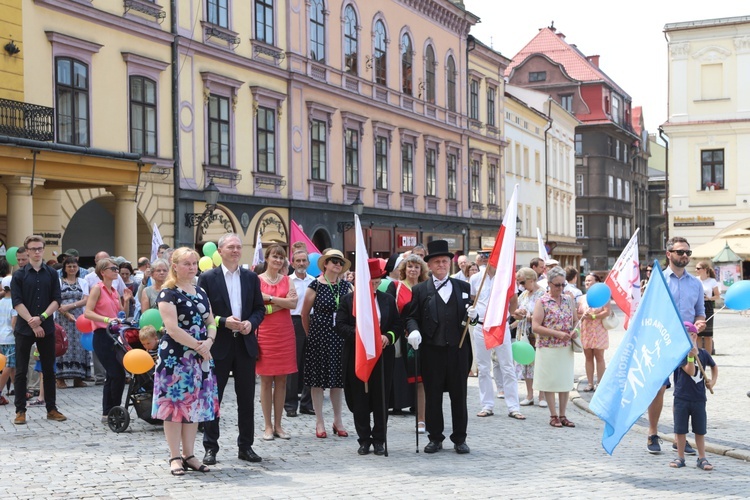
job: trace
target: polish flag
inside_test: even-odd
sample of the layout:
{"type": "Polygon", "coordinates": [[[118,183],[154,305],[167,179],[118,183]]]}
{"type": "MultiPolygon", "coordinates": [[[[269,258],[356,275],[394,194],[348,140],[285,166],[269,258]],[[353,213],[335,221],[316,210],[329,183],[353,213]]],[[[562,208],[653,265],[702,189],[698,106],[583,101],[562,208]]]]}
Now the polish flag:
{"type": "Polygon", "coordinates": [[[300,226],[293,220],[291,220],[290,225],[290,240],[292,244],[296,243],[300,241],[306,244],[308,254],[315,253],[321,253],[315,245],[310,239],[304,232],[300,226]]]}
{"type": "Polygon", "coordinates": [[[641,295],[640,284],[640,274],[638,244],[638,239],[637,235],[640,228],[637,228],[630,240],[622,252],[611,271],[606,277],[605,282],[611,290],[612,298],[626,316],[624,326],[627,330],[629,320],[634,314],[640,302],[641,295]]]}
{"type": "Polygon", "coordinates": [[[509,301],[516,292],[515,267],[515,241],[516,237],[515,230],[517,211],[517,204],[518,184],[516,184],[490,256],[488,265],[496,267],[496,272],[487,306],[487,311],[483,323],[483,331],[486,348],[490,349],[502,344],[505,334],[507,324],[509,301]]]}
{"type": "Polygon", "coordinates": [[[252,268],[256,266],[265,262],[264,254],[262,245],[260,229],[257,234],[255,247],[253,255],[252,268]]]}
{"type": "Polygon", "coordinates": [[[355,375],[362,381],[367,383],[375,365],[380,357],[382,350],[381,334],[375,302],[375,297],[370,284],[371,278],[368,263],[368,255],[359,218],[355,213],[355,234],[356,238],[355,253],[355,281],[357,285],[355,288],[353,306],[356,320],[355,341],[356,346],[355,353],[355,375]]]}

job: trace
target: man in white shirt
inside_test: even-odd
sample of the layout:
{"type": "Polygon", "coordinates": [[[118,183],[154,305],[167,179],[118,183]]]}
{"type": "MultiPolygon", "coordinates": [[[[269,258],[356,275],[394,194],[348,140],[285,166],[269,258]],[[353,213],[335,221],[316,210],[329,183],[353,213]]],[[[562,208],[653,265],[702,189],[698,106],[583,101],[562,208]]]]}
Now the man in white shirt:
{"type": "MultiPolygon", "coordinates": [[[[494,415],[494,397],[492,377],[492,361],[491,356],[494,351],[502,375],[500,380],[496,380],[498,386],[502,386],[509,417],[519,420],[525,420],[525,417],[521,414],[518,396],[518,384],[512,355],[510,331],[506,323],[505,337],[502,344],[489,350],[486,347],[483,331],[483,323],[495,276],[496,270],[493,266],[487,266],[485,270],[487,274],[480,292],[478,287],[482,281],[483,273],[477,273],[470,278],[472,300],[479,295],[475,306],[478,313],[479,322],[472,327],[478,370],[479,394],[482,407],[477,417],[486,417],[494,415]]],[[[516,310],[516,295],[514,294],[511,299],[510,311],[516,310]]]]}
{"type": "MultiPolygon", "coordinates": [[[[288,375],[286,387],[285,410],[288,417],[296,417],[298,405],[300,413],[311,415],[315,415],[311,398],[310,387],[303,385],[304,376],[304,353],[306,337],[301,318],[301,311],[304,301],[299,299],[297,305],[291,312],[292,319],[295,331],[296,343],[296,351],[298,372],[288,375]]],[[[307,289],[314,278],[307,273],[309,262],[307,250],[299,249],[292,254],[292,265],[295,271],[289,276],[295,288],[299,298],[304,297],[307,289]]]]}
{"type": "Polygon", "coordinates": [[[469,281],[465,273],[468,262],[468,257],[465,255],[460,255],[457,259],[457,264],[459,268],[459,271],[450,277],[464,281],[469,281]]]}

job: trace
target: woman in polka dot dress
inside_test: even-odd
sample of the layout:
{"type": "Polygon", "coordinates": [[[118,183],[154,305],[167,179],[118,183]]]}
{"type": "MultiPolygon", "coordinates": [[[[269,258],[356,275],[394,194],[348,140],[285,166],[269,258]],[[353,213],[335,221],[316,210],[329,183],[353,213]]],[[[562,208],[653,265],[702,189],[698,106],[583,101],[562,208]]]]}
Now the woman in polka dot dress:
{"type": "Polygon", "coordinates": [[[173,252],[169,275],[157,299],[157,304],[167,332],[159,342],[158,356],[154,377],[154,391],[151,417],[163,420],[165,434],[170,451],[170,467],[173,475],[181,475],[188,469],[204,472],[209,470],[194,457],[193,450],[199,422],[215,420],[219,415],[218,388],[213,370],[214,364],[210,353],[216,334],[216,329],[208,298],[203,290],[193,284],[197,269],[198,253],[191,249],[184,247],[173,252]]]}
{"type": "Polygon", "coordinates": [[[342,415],[343,375],[342,355],[344,340],[334,332],[336,312],[341,298],[352,291],[351,283],[339,278],[350,268],[350,263],[339,250],[330,250],[318,259],[318,266],[322,272],[318,278],[311,282],[306,292],[301,313],[302,324],[307,334],[307,341],[305,353],[304,378],[305,385],[311,387],[311,394],[316,417],[316,437],[327,438],[322,406],[325,388],[330,388],[330,396],[334,413],[333,432],[341,437],[348,437],[348,432],[343,428],[342,415]]]}

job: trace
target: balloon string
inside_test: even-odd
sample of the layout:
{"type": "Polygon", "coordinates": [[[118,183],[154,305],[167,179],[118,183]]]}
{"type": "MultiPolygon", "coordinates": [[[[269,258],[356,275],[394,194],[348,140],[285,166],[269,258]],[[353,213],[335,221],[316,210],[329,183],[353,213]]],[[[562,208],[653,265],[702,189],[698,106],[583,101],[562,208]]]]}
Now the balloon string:
{"type": "Polygon", "coordinates": [[[713,319],[716,314],[726,308],[726,304],[723,306],[718,310],[713,313],[710,317],[705,320],[707,324],[711,319],[713,319]]]}

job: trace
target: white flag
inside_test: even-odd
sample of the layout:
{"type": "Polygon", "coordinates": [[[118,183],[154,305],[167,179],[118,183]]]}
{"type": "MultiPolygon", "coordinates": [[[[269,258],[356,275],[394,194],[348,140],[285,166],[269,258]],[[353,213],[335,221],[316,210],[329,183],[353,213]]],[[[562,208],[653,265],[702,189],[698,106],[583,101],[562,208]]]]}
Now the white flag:
{"type": "Polygon", "coordinates": [[[152,241],[151,250],[151,262],[155,261],[157,257],[158,253],[158,248],[163,244],[163,240],[158,228],[158,227],[154,222],[153,227],[152,241]]]}
{"type": "Polygon", "coordinates": [[[255,268],[255,266],[264,262],[264,256],[263,251],[260,231],[259,230],[256,239],[256,243],[253,258],[252,267],[255,268]]]}
{"type": "Polygon", "coordinates": [[[638,227],[635,232],[617,260],[613,268],[604,281],[609,287],[612,293],[612,298],[627,317],[624,325],[627,329],[629,319],[634,315],[640,301],[641,296],[640,285],[640,273],[638,249],[638,240],[637,236],[639,229],[638,227]]]}
{"type": "Polygon", "coordinates": [[[539,227],[537,227],[538,252],[538,257],[546,263],[546,261],[550,260],[542,236],[541,232],[539,227]]]}

